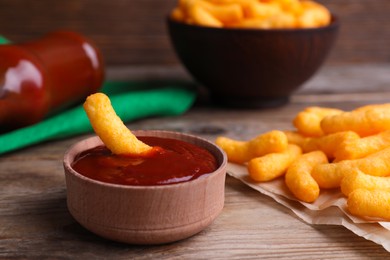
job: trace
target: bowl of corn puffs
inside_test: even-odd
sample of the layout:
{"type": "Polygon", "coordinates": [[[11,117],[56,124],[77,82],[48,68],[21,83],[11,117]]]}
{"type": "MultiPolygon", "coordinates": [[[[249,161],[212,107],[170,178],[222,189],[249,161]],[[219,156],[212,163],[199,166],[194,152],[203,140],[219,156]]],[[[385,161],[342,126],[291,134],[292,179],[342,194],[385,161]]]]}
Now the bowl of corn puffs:
{"type": "Polygon", "coordinates": [[[211,99],[214,103],[235,107],[268,107],[277,106],[287,103],[291,94],[299,88],[310,78],[314,75],[323,63],[331,50],[337,37],[339,25],[338,19],[324,6],[313,1],[287,0],[181,0],[168,16],[167,23],[171,43],[179,59],[190,74],[199,84],[207,89],[211,99]]]}

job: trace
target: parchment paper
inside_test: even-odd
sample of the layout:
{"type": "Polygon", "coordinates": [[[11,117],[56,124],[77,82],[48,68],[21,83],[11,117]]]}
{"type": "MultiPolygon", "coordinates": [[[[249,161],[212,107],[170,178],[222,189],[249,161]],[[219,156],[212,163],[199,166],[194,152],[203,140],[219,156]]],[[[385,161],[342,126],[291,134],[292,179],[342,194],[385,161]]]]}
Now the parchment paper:
{"type": "Polygon", "coordinates": [[[346,197],[338,190],[331,190],[321,191],[319,198],[314,203],[307,203],[297,200],[290,192],[284,183],[284,178],[279,178],[273,181],[260,183],[254,182],[249,177],[246,166],[230,163],[228,163],[227,170],[227,174],[241,181],[250,187],[272,198],[277,202],[288,208],[300,218],[307,223],[311,224],[336,225],[340,225],[345,227],[357,235],[383,246],[390,253],[390,222],[379,221],[363,219],[349,214],[346,208],[346,197]]]}

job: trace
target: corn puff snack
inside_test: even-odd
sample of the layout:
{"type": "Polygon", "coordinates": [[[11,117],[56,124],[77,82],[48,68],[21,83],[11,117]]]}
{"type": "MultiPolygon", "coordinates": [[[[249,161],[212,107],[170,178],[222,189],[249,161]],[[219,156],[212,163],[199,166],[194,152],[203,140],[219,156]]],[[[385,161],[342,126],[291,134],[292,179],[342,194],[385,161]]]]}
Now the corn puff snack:
{"type": "Polygon", "coordinates": [[[334,155],[336,161],[357,159],[365,157],[371,154],[386,148],[390,146],[390,130],[382,132],[375,135],[368,136],[366,137],[348,141],[349,142],[344,142],[339,145],[334,155]]]}
{"type": "Polygon", "coordinates": [[[341,161],[340,163],[334,163],[320,164],[314,167],[312,172],[312,176],[318,184],[320,188],[329,189],[336,188],[340,187],[341,179],[342,181],[343,177],[353,170],[353,166],[351,169],[351,165],[342,163],[341,161]]]}
{"type": "Polygon", "coordinates": [[[290,191],[300,200],[309,203],[315,201],[318,197],[320,193],[320,189],[317,183],[311,175],[312,170],[316,165],[328,163],[327,156],[322,151],[315,151],[308,153],[304,154],[292,163],[288,169],[285,175],[285,182],[290,191]]]}
{"type": "Polygon", "coordinates": [[[126,127],[122,121],[116,114],[108,97],[102,93],[96,93],[88,96],[83,106],[94,130],[109,150],[111,150],[114,154],[135,155],[142,155],[151,152],[154,148],[137,139],[135,135],[126,127]]]}
{"type": "Polygon", "coordinates": [[[362,217],[379,218],[390,221],[390,191],[380,190],[372,190],[358,189],[351,192],[347,200],[347,207],[351,214],[362,217]]]}
{"type": "Polygon", "coordinates": [[[289,144],[286,150],[282,152],[278,153],[270,153],[261,157],[255,158],[249,161],[248,165],[248,169],[249,175],[254,181],[260,182],[269,181],[281,176],[286,172],[291,163],[295,161],[302,153],[301,149],[298,145],[289,144]]]}
{"type": "Polygon", "coordinates": [[[335,188],[340,187],[341,182],[344,177],[348,175],[357,170],[361,171],[374,176],[386,176],[390,174],[390,147],[389,147],[380,151],[363,158],[354,160],[347,160],[334,163],[317,165],[313,170],[312,175],[317,182],[321,188],[335,188]]]}
{"type": "Polygon", "coordinates": [[[302,6],[305,11],[299,16],[298,17],[297,22],[297,26],[300,28],[311,28],[316,27],[319,25],[325,25],[330,23],[329,17],[330,15],[328,10],[322,5],[313,1],[301,1],[302,6]]]}
{"type": "Polygon", "coordinates": [[[327,156],[330,159],[334,158],[336,153],[338,150],[340,145],[344,143],[348,143],[352,141],[357,140],[361,137],[354,132],[350,131],[346,131],[344,132],[339,132],[315,138],[307,138],[303,145],[303,152],[308,152],[312,151],[319,150],[323,151],[327,156]]]}
{"type": "Polygon", "coordinates": [[[331,15],[328,9],[324,6],[316,2],[307,0],[306,1],[294,0],[270,0],[266,1],[258,0],[179,0],[177,5],[171,12],[171,18],[180,22],[202,26],[232,28],[259,28],[263,29],[280,28],[314,28],[328,25],[331,21],[331,15]]]}
{"type": "Polygon", "coordinates": [[[286,149],[288,142],[286,135],[281,131],[275,130],[259,135],[251,140],[247,141],[241,141],[235,140],[225,137],[218,137],[215,142],[226,152],[229,161],[237,163],[243,163],[247,162],[253,158],[265,155],[266,154],[276,152],[280,152],[286,149]]]}
{"type": "Polygon", "coordinates": [[[304,136],[296,131],[286,131],[288,130],[284,131],[284,132],[287,138],[289,144],[295,144],[301,147],[302,148],[307,138],[307,137],[304,136]]]}
{"type": "Polygon", "coordinates": [[[326,116],[339,114],[343,112],[342,110],[331,108],[318,107],[312,106],[314,107],[308,107],[302,111],[298,113],[296,117],[293,120],[293,124],[297,129],[298,132],[305,136],[312,137],[320,137],[324,135],[323,131],[322,131],[320,123],[322,119],[326,116]]]}
{"type": "Polygon", "coordinates": [[[238,22],[242,19],[244,15],[243,10],[239,4],[238,3],[234,3],[219,5],[214,4],[207,1],[198,1],[199,5],[201,6],[214,17],[218,20],[223,24],[232,24],[238,22]]]}
{"type": "Polygon", "coordinates": [[[344,177],[341,182],[340,188],[344,195],[348,197],[350,193],[357,189],[374,190],[385,190],[390,191],[390,177],[385,177],[373,176],[365,173],[359,170],[355,170],[357,171],[352,172],[344,177]]]}
{"type": "Polygon", "coordinates": [[[192,24],[193,23],[197,25],[201,25],[211,27],[223,27],[223,23],[216,18],[204,9],[202,6],[198,5],[193,5],[188,11],[188,13],[191,17],[192,24]]]}
{"type": "Polygon", "coordinates": [[[354,109],[353,111],[357,111],[357,112],[361,111],[365,111],[373,109],[390,109],[390,103],[386,103],[382,104],[372,104],[359,107],[354,109]]]}
{"type": "Polygon", "coordinates": [[[321,121],[321,127],[325,134],[327,134],[345,131],[353,131],[362,137],[377,134],[383,131],[390,130],[390,109],[383,107],[373,107],[373,108],[365,110],[362,109],[357,111],[346,112],[339,114],[335,115],[327,116],[321,121]]]}

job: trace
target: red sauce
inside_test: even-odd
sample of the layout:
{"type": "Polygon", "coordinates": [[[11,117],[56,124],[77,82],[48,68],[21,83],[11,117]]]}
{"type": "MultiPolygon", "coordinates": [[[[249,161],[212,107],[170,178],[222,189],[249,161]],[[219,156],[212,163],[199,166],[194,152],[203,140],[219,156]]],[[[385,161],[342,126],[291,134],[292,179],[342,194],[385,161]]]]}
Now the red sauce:
{"type": "Polygon", "coordinates": [[[139,139],[152,146],[157,146],[163,148],[147,157],[139,158],[121,155],[114,155],[104,146],[99,146],[79,154],[72,165],[73,169],[79,173],[89,178],[100,181],[110,183],[128,185],[161,185],[177,183],[193,180],[203,175],[211,173],[217,169],[217,163],[216,159],[210,152],[205,149],[190,143],[174,139],[154,137],[139,137],[139,139]]]}

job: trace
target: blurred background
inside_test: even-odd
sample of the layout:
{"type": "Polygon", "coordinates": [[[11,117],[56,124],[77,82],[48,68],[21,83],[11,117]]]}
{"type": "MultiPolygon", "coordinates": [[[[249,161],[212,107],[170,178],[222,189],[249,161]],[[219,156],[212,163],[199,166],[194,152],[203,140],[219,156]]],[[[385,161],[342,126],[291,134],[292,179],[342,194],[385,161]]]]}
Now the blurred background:
{"type": "MultiPolygon", "coordinates": [[[[95,41],[103,52],[107,66],[111,67],[172,68],[179,67],[179,62],[175,55],[168,39],[165,21],[167,13],[177,4],[176,0],[51,0],[0,0],[0,33],[15,42],[35,38],[47,32],[60,28],[65,28],[81,32],[95,41]]],[[[326,63],[390,63],[390,0],[318,0],[339,17],[341,21],[341,28],[338,40],[326,63]]]]}

